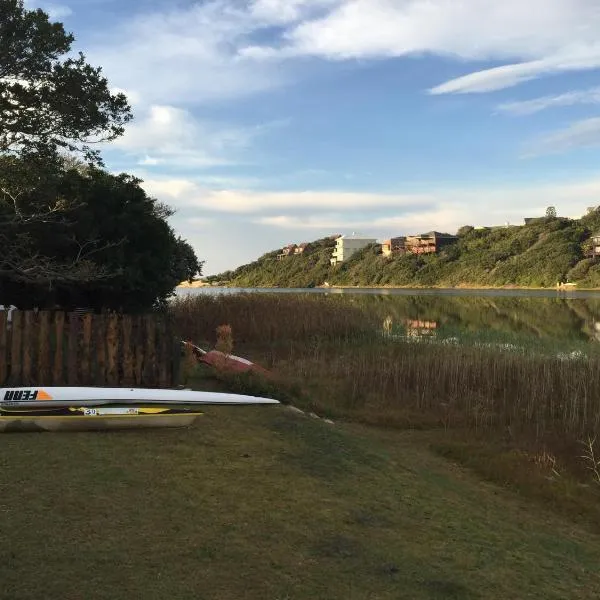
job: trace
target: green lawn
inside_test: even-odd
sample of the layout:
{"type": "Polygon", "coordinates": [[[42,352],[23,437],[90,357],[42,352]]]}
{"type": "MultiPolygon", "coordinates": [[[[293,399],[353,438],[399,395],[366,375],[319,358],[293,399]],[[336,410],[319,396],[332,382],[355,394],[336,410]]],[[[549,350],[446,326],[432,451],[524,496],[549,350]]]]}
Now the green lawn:
{"type": "Polygon", "coordinates": [[[0,598],[7,599],[242,599],[255,600],[350,599],[593,598],[600,596],[600,537],[527,503],[431,453],[423,433],[385,431],[354,425],[328,424],[280,407],[212,407],[191,429],[120,432],[53,434],[7,434],[0,437],[0,598]]]}

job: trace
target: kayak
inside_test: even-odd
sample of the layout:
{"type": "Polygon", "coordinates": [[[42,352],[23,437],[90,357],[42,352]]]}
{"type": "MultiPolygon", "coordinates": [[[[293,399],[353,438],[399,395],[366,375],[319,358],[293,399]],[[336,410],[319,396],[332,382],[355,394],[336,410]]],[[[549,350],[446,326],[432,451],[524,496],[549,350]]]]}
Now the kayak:
{"type": "Polygon", "coordinates": [[[162,428],[185,427],[190,425],[202,414],[194,409],[182,409],[151,407],[116,406],[95,408],[85,407],[39,408],[30,409],[22,408],[0,408],[0,432],[67,431],[85,431],[142,428],[162,428]]]}
{"type": "Polygon", "coordinates": [[[27,407],[31,408],[52,407],[94,407],[113,404],[179,406],[214,405],[237,405],[280,404],[276,399],[244,395],[225,393],[184,390],[129,388],[75,387],[25,387],[20,388],[0,388],[0,408],[27,407]]]}

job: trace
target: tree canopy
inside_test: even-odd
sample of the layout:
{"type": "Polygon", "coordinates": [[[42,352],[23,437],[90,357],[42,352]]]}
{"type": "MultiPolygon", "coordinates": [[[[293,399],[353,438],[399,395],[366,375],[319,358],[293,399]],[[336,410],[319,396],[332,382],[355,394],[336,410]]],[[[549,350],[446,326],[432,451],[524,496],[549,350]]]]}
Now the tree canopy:
{"type": "Polygon", "coordinates": [[[20,307],[77,306],[139,310],[164,302],[178,283],[199,274],[202,266],[190,245],[176,236],[167,219],[174,213],[170,208],[145,194],[138,179],[126,174],[115,176],[104,171],[97,143],[111,141],[123,134],[125,125],[132,117],[126,97],[120,93],[112,93],[100,68],[89,65],[82,53],[75,55],[70,51],[74,38],[60,23],[51,22],[43,10],[27,10],[22,0],[0,0],[0,302],[15,304],[20,307]]]}
{"type": "Polygon", "coordinates": [[[166,300],[176,285],[199,274],[202,266],[190,245],[178,237],[166,221],[165,206],[145,194],[138,179],[126,174],[116,176],[94,167],[83,173],[74,168],[45,173],[19,196],[19,204],[30,218],[6,211],[8,204],[0,202],[0,218],[11,224],[0,228],[0,238],[4,236],[7,247],[18,247],[18,259],[13,259],[13,251],[0,256],[0,284],[18,306],[80,306],[134,310],[148,307],[166,300]],[[11,231],[13,242],[3,231],[11,231]]]}
{"type": "Polygon", "coordinates": [[[41,10],[26,10],[22,0],[0,0],[0,153],[27,154],[62,150],[83,152],[88,160],[99,162],[100,154],[91,146],[99,142],[113,140],[123,133],[123,127],[132,117],[125,95],[111,93],[100,68],[89,65],[83,54],[71,56],[71,46],[75,37],[65,32],[63,24],[50,22],[46,13],[41,10]]]}

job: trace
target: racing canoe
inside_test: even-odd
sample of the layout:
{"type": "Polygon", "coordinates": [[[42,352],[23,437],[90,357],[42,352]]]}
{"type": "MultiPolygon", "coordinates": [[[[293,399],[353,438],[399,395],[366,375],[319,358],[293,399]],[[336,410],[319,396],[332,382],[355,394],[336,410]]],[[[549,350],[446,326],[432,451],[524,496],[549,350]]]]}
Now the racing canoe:
{"type": "Polygon", "coordinates": [[[42,407],[91,407],[120,404],[135,405],[188,406],[208,405],[235,405],[280,404],[274,399],[236,394],[183,390],[161,389],[83,387],[23,387],[19,388],[0,388],[0,408],[23,407],[35,408],[42,407]]]}

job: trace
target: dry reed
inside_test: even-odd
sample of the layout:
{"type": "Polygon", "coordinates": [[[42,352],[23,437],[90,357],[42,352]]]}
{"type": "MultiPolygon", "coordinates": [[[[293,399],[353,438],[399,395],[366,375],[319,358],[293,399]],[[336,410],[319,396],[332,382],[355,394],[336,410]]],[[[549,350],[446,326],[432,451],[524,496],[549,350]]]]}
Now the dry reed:
{"type": "Polygon", "coordinates": [[[177,324],[187,337],[198,340],[209,340],[217,325],[229,323],[236,335],[236,347],[257,361],[261,361],[291,382],[300,382],[308,389],[312,408],[326,413],[380,425],[441,426],[448,428],[471,428],[479,432],[496,431],[540,441],[554,437],[572,444],[600,434],[600,357],[572,360],[529,352],[517,353],[486,347],[432,343],[412,343],[383,336],[380,321],[343,298],[248,294],[213,298],[205,297],[177,301],[173,308],[177,324]]]}

